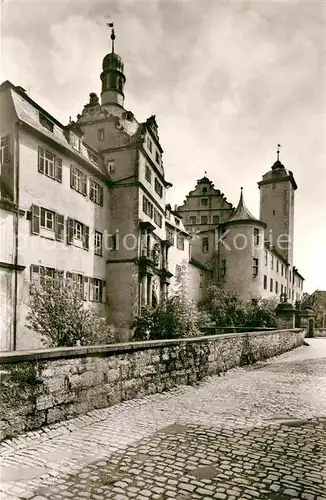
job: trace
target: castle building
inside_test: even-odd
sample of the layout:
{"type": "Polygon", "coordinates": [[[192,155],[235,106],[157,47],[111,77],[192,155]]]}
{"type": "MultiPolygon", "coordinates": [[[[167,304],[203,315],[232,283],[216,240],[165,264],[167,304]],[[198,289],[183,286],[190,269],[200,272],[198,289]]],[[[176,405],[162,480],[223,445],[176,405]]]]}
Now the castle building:
{"type": "Polygon", "coordinates": [[[195,260],[189,261],[191,235],[184,227],[180,215],[166,204],[166,191],[172,185],[166,180],[163,163],[163,149],[160,142],[155,116],[151,116],[143,123],[138,122],[133,114],[124,108],[124,87],[126,80],[123,61],[114,51],[115,34],[112,29],[112,51],[104,57],[101,76],[102,90],[100,100],[94,92],[76,120],[64,126],[31,98],[23,88],[6,81],[0,86],[1,126],[1,155],[0,198],[1,225],[0,286],[1,311],[0,336],[0,350],[37,348],[41,346],[40,339],[26,327],[25,322],[32,287],[41,285],[44,274],[73,282],[79,289],[85,303],[92,303],[102,317],[116,326],[120,340],[130,340],[132,333],[132,326],[142,307],[165,301],[169,290],[177,288],[180,269],[186,264],[192,277],[191,297],[198,298],[203,287],[205,266],[195,260]]]}
{"type": "Polygon", "coordinates": [[[293,264],[293,231],[295,182],[292,174],[278,160],[259,183],[261,202],[260,221],[251,215],[245,205],[242,192],[236,210],[206,176],[199,180],[182,205],[173,209],[165,200],[170,185],[165,176],[162,147],[155,115],[140,123],[131,111],[125,108],[124,91],[126,80],[123,61],[114,49],[115,33],[111,30],[112,51],[104,57],[101,75],[101,98],[92,92],[76,120],[63,125],[31,98],[23,88],[6,81],[0,87],[1,131],[0,213],[1,217],[0,277],[1,320],[0,325],[0,350],[30,349],[40,347],[40,338],[24,324],[33,287],[40,287],[45,275],[74,282],[86,304],[92,303],[99,315],[115,326],[119,340],[131,340],[133,323],[143,308],[165,302],[169,293],[186,283],[189,297],[196,302],[202,299],[208,285],[215,282],[234,289],[245,300],[261,297],[275,297],[286,293],[292,303],[301,297],[303,279],[293,264]],[[271,234],[276,237],[276,242],[270,240],[271,234]],[[285,245],[281,240],[285,236],[285,245]]]}
{"type": "Polygon", "coordinates": [[[260,219],[255,218],[245,205],[242,189],[239,202],[236,210],[220,191],[215,189],[213,184],[206,176],[199,180],[194,190],[189,193],[178,211],[183,217],[185,228],[195,235],[192,247],[192,254],[196,259],[210,269],[213,281],[237,292],[241,299],[245,301],[262,298],[277,298],[286,295],[289,302],[294,303],[301,300],[303,288],[303,278],[293,263],[294,205],[294,192],[297,188],[292,172],[287,170],[280,161],[278,151],[277,160],[258,184],[260,191],[260,219]]]}

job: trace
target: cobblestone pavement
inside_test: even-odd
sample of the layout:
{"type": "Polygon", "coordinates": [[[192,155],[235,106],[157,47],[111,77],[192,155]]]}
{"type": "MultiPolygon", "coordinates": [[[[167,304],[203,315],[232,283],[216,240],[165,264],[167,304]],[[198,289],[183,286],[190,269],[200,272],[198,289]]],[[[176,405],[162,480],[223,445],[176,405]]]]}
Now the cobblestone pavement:
{"type": "Polygon", "coordinates": [[[152,500],[227,499],[231,500],[252,499],[279,500],[283,499],[326,500],[326,339],[309,339],[310,347],[301,347],[291,352],[254,366],[232,370],[220,377],[210,377],[196,387],[184,386],[171,391],[119,404],[111,408],[92,412],[87,415],[26,434],[1,444],[1,500],[33,499],[38,500],[73,499],[82,500],[125,499],[152,500]]]}

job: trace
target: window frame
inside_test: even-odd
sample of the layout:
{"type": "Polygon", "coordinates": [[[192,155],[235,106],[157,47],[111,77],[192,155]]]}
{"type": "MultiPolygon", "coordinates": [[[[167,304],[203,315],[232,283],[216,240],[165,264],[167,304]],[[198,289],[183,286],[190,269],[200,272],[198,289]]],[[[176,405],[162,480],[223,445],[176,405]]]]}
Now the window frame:
{"type": "Polygon", "coordinates": [[[268,288],[268,279],[267,275],[264,275],[263,278],[263,286],[264,290],[267,290],[268,288]]]}
{"type": "Polygon", "coordinates": [[[98,278],[93,278],[91,279],[92,287],[92,301],[95,302],[99,303],[103,302],[104,289],[105,283],[102,279],[98,278]]]}
{"type": "Polygon", "coordinates": [[[116,170],[116,160],[111,158],[107,160],[107,169],[109,174],[114,174],[116,170]]]}
{"type": "Polygon", "coordinates": [[[0,164],[6,163],[10,161],[10,150],[9,139],[9,135],[5,135],[1,137],[0,142],[0,164]]]}
{"type": "Polygon", "coordinates": [[[260,242],[260,233],[258,228],[254,228],[253,235],[253,241],[255,246],[258,246],[260,242]]]}
{"type": "Polygon", "coordinates": [[[159,182],[157,178],[155,178],[154,187],[155,191],[161,199],[163,196],[163,185],[159,182]]]}
{"type": "Polygon", "coordinates": [[[167,227],[166,230],[166,237],[169,242],[174,246],[175,242],[175,237],[173,229],[169,227],[167,227]]]}
{"type": "Polygon", "coordinates": [[[52,132],[53,132],[54,127],[54,123],[43,113],[40,110],[39,113],[39,121],[43,127],[52,132]]]}
{"type": "Polygon", "coordinates": [[[79,241],[82,241],[83,225],[82,223],[76,220],[74,220],[74,231],[73,238],[79,241]],[[80,236],[80,237],[78,236],[79,234],[80,236]]]}
{"type": "Polygon", "coordinates": [[[89,191],[89,196],[90,200],[100,206],[103,206],[103,186],[102,186],[97,182],[94,179],[90,178],[89,191]]]}
{"type": "Polygon", "coordinates": [[[43,207],[40,207],[40,228],[43,229],[53,232],[55,231],[55,212],[54,212],[43,207]],[[51,221],[51,227],[49,227],[48,228],[47,223],[50,219],[51,221]],[[46,225],[42,225],[42,219],[44,219],[44,224],[46,225]],[[48,218],[48,214],[49,215],[51,216],[49,220],[48,218]]]}
{"type": "Polygon", "coordinates": [[[163,222],[163,218],[159,211],[154,207],[153,218],[155,224],[159,226],[161,229],[163,222]]]}
{"type": "Polygon", "coordinates": [[[152,172],[150,166],[146,164],[145,167],[145,179],[150,185],[152,182],[152,172]]]}
{"type": "Polygon", "coordinates": [[[179,233],[180,234],[177,234],[176,248],[180,250],[184,250],[185,244],[185,239],[183,235],[179,233]]]}
{"type": "Polygon", "coordinates": [[[202,237],[201,246],[202,252],[204,253],[208,253],[209,251],[209,238],[207,237],[202,237]]]}
{"type": "Polygon", "coordinates": [[[154,207],[153,205],[144,194],[143,197],[143,204],[142,209],[145,214],[152,219],[153,219],[153,215],[154,207]]]}
{"type": "Polygon", "coordinates": [[[99,256],[103,256],[103,233],[97,230],[94,230],[94,254],[99,256]]]}
{"type": "Polygon", "coordinates": [[[258,276],[259,270],[259,259],[254,257],[253,256],[252,265],[252,269],[253,277],[254,277],[258,276]]]}
{"type": "Polygon", "coordinates": [[[70,165],[70,186],[72,189],[86,197],[87,195],[87,189],[88,179],[87,174],[86,174],[79,168],[74,165],[70,165]]]}

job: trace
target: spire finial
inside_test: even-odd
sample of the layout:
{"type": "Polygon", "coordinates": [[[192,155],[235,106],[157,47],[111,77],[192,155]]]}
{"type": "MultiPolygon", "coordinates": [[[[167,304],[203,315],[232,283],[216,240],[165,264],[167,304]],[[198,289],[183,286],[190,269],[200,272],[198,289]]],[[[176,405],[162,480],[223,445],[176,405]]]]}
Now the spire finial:
{"type": "Polygon", "coordinates": [[[204,171],[204,175],[206,176],[207,175],[207,171],[204,171]]]}
{"type": "Polygon", "coordinates": [[[112,53],[114,53],[114,41],[116,37],[115,38],[114,24],[112,21],[111,23],[107,23],[107,27],[111,28],[111,33],[110,37],[112,42],[112,53]]]}
{"type": "Polygon", "coordinates": [[[280,150],[281,146],[280,144],[277,144],[277,161],[279,161],[280,150]]]}

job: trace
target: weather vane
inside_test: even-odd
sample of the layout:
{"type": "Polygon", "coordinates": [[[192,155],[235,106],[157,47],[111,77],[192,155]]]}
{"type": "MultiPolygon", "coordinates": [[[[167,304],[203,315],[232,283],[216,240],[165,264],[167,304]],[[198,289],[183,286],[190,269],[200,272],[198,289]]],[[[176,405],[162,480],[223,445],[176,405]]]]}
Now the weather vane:
{"type": "Polygon", "coordinates": [[[279,161],[279,157],[280,153],[281,144],[277,144],[277,161],[279,161]]]}
{"type": "Polygon", "coordinates": [[[111,35],[110,37],[112,41],[112,53],[114,53],[114,41],[116,37],[115,38],[114,24],[112,21],[111,23],[107,23],[107,27],[111,28],[111,35]]]}

